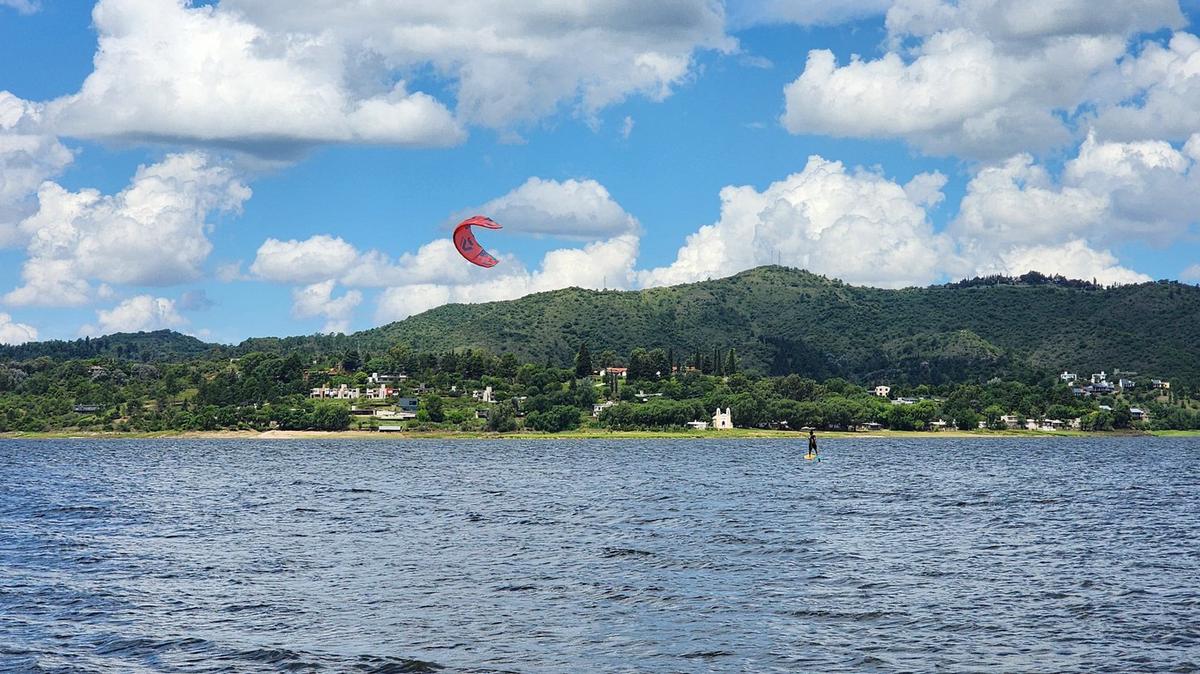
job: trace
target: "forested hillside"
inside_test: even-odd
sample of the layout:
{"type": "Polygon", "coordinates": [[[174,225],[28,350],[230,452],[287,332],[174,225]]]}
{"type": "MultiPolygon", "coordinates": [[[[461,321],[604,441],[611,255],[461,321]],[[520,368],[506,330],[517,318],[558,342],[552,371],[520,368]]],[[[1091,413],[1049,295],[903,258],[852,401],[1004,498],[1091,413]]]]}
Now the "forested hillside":
{"type": "Polygon", "coordinates": [[[568,363],[582,341],[594,352],[609,349],[621,355],[639,347],[671,349],[686,364],[695,352],[734,348],[745,368],[767,374],[799,373],[818,378],[840,376],[858,381],[879,380],[935,383],[1000,375],[1013,376],[1027,370],[1131,370],[1142,374],[1191,381],[1200,380],[1200,288],[1169,281],[1111,288],[1031,274],[1019,279],[990,278],[934,287],[893,290],[851,286],[798,270],[772,266],[757,268],[725,279],[637,291],[558,290],[511,301],[474,305],[449,305],[354,336],[364,345],[401,343],[418,350],[476,347],[540,362],[568,363]]]}
{"type": "Polygon", "coordinates": [[[119,335],[69,342],[45,342],[0,348],[0,359],[23,360],[44,356],[59,359],[104,356],[147,362],[178,362],[198,357],[236,356],[256,352],[317,357],[358,349],[370,354],[399,344],[424,353],[472,347],[540,363],[568,366],[583,342],[596,354],[609,350],[623,358],[636,349],[665,349],[683,366],[733,348],[744,370],[773,375],[797,373],[816,378],[843,377],[857,382],[938,383],[1005,377],[1023,378],[1032,372],[1122,370],[1194,384],[1200,382],[1200,288],[1169,281],[1111,288],[1030,274],[1018,279],[995,277],[926,288],[893,290],[853,286],[795,269],[763,266],[725,279],[636,291],[557,290],[506,302],[443,306],[399,322],[350,335],[250,339],[236,346],[214,345],[168,331],[119,335]]]}
{"type": "Polygon", "coordinates": [[[45,357],[57,360],[96,358],[115,358],[143,362],[177,362],[205,356],[218,356],[228,349],[222,345],[206,343],[194,337],[167,330],[160,330],[152,332],[118,333],[96,338],[86,338],[69,341],[56,340],[36,342],[13,346],[0,346],[0,358],[21,361],[45,357]]]}

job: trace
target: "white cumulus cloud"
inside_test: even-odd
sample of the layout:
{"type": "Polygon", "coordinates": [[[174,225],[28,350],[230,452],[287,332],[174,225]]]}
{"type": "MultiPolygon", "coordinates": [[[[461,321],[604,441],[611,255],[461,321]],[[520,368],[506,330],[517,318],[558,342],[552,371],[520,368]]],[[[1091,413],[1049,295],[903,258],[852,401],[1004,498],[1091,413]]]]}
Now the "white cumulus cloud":
{"type": "Polygon", "coordinates": [[[213,211],[237,211],[251,192],[229,168],[215,163],[201,153],[170,155],[158,163],[139,167],[129,186],[113,196],[89,188],[74,193],[52,182],[44,182],[38,192],[38,210],[19,225],[28,240],[27,259],[22,268],[23,285],[4,295],[9,304],[59,306],[84,304],[92,296],[91,282],[143,285],[168,285],[197,278],[212,246],[207,237],[206,217],[213,211]]]}
{"type": "Polygon", "coordinates": [[[62,171],[73,159],[73,153],[55,137],[45,132],[42,105],[23,100],[6,91],[0,90],[0,247],[19,244],[24,238],[16,225],[36,209],[35,193],[41,183],[62,171]]]}
{"type": "Polygon", "coordinates": [[[486,214],[503,225],[506,231],[535,235],[592,240],[639,231],[638,221],[618,204],[603,185],[591,179],[557,181],[531,177],[525,183],[508,193],[471,211],[486,214]]]}
{"type": "Polygon", "coordinates": [[[1116,256],[1107,250],[1096,250],[1085,240],[1074,240],[1058,245],[1019,245],[999,250],[996,255],[975,266],[975,273],[979,275],[1003,274],[1016,277],[1032,270],[1047,274],[1057,274],[1070,278],[1093,280],[1108,284],[1125,284],[1145,282],[1152,280],[1149,276],[1121,266],[1116,256]]]}
{"type": "Polygon", "coordinates": [[[1102,85],[1127,53],[1129,38],[1139,32],[1184,25],[1185,20],[1174,0],[1148,0],[1144,2],[1066,0],[1059,2],[980,0],[951,3],[938,0],[900,0],[887,13],[887,28],[892,49],[878,59],[866,60],[856,56],[841,65],[830,50],[810,50],[805,70],[785,88],[786,109],[781,121],[791,133],[819,133],[842,136],[904,139],[925,152],[995,160],[1018,150],[1041,151],[1068,144],[1073,134],[1071,123],[1086,107],[1110,104],[1112,88],[1102,85]]]}
{"type": "Polygon", "coordinates": [[[152,331],[162,329],[174,329],[186,324],[187,320],[181,316],[177,310],[175,300],[146,294],[129,298],[110,309],[100,309],[96,312],[98,325],[85,325],[81,327],[80,334],[94,336],[123,332],[152,331]]]}
{"type": "MultiPolygon", "coordinates": [[[[513,299],[534,293],[574,286],[594,289],[631,287],[635,280],[634,267],[638,253],[639,241],[636,235],[626,234],[588,244],[581,248],[569,248],[550,251],[543,258],[539,269],[528,271],[516,263],[494,268],[487,274],[478,274],[475,279],[464,283],[407,283],[386,288],[381,295],[376,314],[377,322],[394,321],[448,303],[477,303],[513,299]]],[[[460,267],[465,264],[461,259],[452,263],[460,267]]]]}
{"type": "Polygon", "coordinates": [[[260,247],[250,268],[252,274],[265,280],[288,283],[309,283],[340,276],[348,271],[359,261],[360,253],[356,248],[339,237],[317,235],[304,240],[287,240],[267,239],[260,247]]]}
{"type": "Polygon", "coordinates": [[[1145,275],[1120,267],[1110,248],[1134,241],[1164,246],[1190,235],[1200,221],[1200,173],[1191,150],[1200,145],[1200,134],[1181,151],[1163,141],[1101,142],[1090,134],[1057,179],[1025,153],[980,170],[968,184],[958,215],[948,230],[960,248],[962,273],[1022,273],[1031,269],[1088,279],[1095,277],[1111,283],[1148,279],[1145,275]]]}
{"type": "Polygon", "coordinates": [[[1067,162],[1059,180],[1025,153],[980,170],[969,183],[953,228],[957,236],[994,242],[1022,238],[1060,241],[1085,237],[1110,243],[1136,239],[1162,244],[1178,239],[1200,220],[1200,175],[1195,159],[1162,141],[1143,141],[1130,143],[1100,142],[1090,135],[1082,144],[1076,157],[1067,162]]]}
{"type": "Polygon", "coordinates": [[[723,6],[712,0],[662,0],[648,4],[639,0],[598,0],[570,3],[544,1],[499,4],[488,0],[461,0],[450,4],[441,0],[372,1],[314,0],[225,0],[224,5],[276,34],[324,34],[361,57],[367,55],[399,69],[429,65],[455,84],[458,116],[469,122],[495,128],[509,128],[515,123],[538,119],[567,103],[587,116],[632,94],[660,100],[689,75],[696,49],[732,50],[736,43],[725,35],[723,6]]]}
{"type": "Polygon", "coordinates": [[[1119,100],[1101,108],[1094,122],[1095,128],[1107,138],[1122,140],[1153,138],[1182,141],[1200,129],[1200,37],[1187,33],[1180,32],[1173,35],[1166,46],[1153,41],[1145,43],[1138,54],[1124,59],[1119,68],[1096,86],[1119,100]]]}
{"type": "Polygon", "coordinates": [[[36,340],[38,336],[38,330],[33,326],[22,323],[14,322],[10,314],[0,312],[0,344],[17,345],[36,340]]]}
{"type": "MultiPolygon", "coordinates": [[[[218,6],[194,6],[183,0],[99,0],[92,14],[99,39],[93,70],[78,92],[49,104],[60,132],[85,137],[228,144],[259,153],[289,152],[294,146],[330,142],[357,142],[423,146],[451,145],[462,141],[466,135],[447,108],[428,94],[408,91],[404,81],[369,87],[349,86],[347,70],[354,67],[354,55],[328,31],[316,29],[307,33],[272,32],[246,20],[241,13],[218,6]]],[[[288,13],[304,10],[289,6],[288,13]]]]}
{"type": "Polygon", "coordinates": [[[99,39],[94,68],[79,91],[51,105],[59,128],[70,136],[229,145],[258,154],[286,156],[315,143],[368,143],[442,147],[463,142],[469,123],[509,131],[569,106],[591,121],[605,107],[635,94],[659,100],[691,74],[694,55],[698,49],[735,50],[736,42],[725,35],[723,6],[711,0],[669,0],[649,4],[634,0],[607,0],[570,4],[538,2],[498,4],[485,0],[448,3],[438,0],[351,0],[229,0],[197,6],[186,0],[99,0],[92,15],[99,39]],[[408,80],[425,76],[453,92],[455,112],[432,95],[411,89],[408,80]]]}
{"type": "Polygon", "coordinates": [[[922,205],[937,201],[932,188],[938,179],[922,179],[923,187],[912,197],[904,187],[880,175],[860,170],[851,172],[840,163],[812,155],[803,171],[774,183],[761,192],[749,186],[724,188],[721,192],[721,217],[715,224],[703,226],[686,240],[673,264],[639,273],[642,285],[668,285],[725,276],[756,266],[779,262],[834,276],[855,283],[885,286],[899,286],[928,283],[939,277],[941,260],[949,246],[942,236],[934,232],[922,205]]]}
{"type": "Polygon", "coordinates": [[[349,326],[353,311],[362,302],[362,293],[357,290],[350,290],[335,298],[333,294],[336,281],[328,280],[293,290],[293,314],[299,318],[323,317],[327,320],[321,332],[328,333],[350,333],[349,326]]]}

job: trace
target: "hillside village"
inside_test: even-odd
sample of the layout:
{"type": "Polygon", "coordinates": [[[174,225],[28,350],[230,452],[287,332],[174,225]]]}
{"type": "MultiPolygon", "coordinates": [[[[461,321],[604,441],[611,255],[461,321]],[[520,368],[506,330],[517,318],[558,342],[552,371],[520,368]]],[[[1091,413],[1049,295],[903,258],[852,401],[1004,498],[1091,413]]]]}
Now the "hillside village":
{"type": "Polygon", "coordinates": [[[1085,379],[1070,372],[941,384],[857,383],[839,378],[816,379],[797,374],[773,376],[742,372],[739,356],[730,348],[704,349],[680,359],[669,349],[636,349],[622,357],[607,349],[593,358],[584,343],[577,351],[574,368],[521,362],[512,354],[496,355],[478,350],[420,353],[398,346],[375,354],[349,349],[337,356],[301,358],[299,354],[251,353],[236,357],[151,364],[105,357],[60,361],[44,358],[9,362],[0,373],[0,432],[219,430],[337,430],[481,432],[654,429],[716,434],[732,429],[871,431],[1009,430],[1046,432],[1177,429],[1200,429],[1200,405],[1187,388],[1122,370],[1096,372],[1085,379]]]}
{"type": "MultiPolygon", "coordinates": [[[[1091,375],[1086,382],[1068,370],[1058,374],[1056,387],[1071,394],[1076,405],[1050,407],[1045,411],[1059,414],[1033,414],[992,406],[965,420],[947,414],[948,397],[927,394],[918,387],[897,388],[906,395],[894,395],[894,387],[882,383],[862,391],[880,402],[870,410],[839,423],[815,415],[798,425],[790,418],[742,414],[741,425],[732,405],[704,407],[704,413],[695,412],[690,419],[676,418],[671,425],[698,431],[716,431],[744,427],[764,427],[778,430],[820,428],[835,430],[868,432],[897,427],[902,430],[1024,430],[1041,432],[1103,430],[1106,416],[1121,427],[1149,426],[1152,415],[1145,400],[1161,403],[1170,401],[1171,383],[1164,379],[1139,377],[1137,373],[1117,369],[1110,376],[1105,370],[1091,375]],[[912,409],[912,421],[895,423],[906,414],[889,412],[883,406],[912,409]]],[[[446,388],[413,382],[408,374],[373,372],[365,376],[363,387],[334,382],[346,373],[336,369],[316,372],[327,376],[331,382],[310,389],[310,399],[347,401],[354,428],[375,428],[383,432],[408,430],[432,421],[429,414],[422,414],[423,402],[433,395],[439,408],[460,410],[453,418],[460,424],[464,417],[486,423],[497,404],[506,404],[519,425],[526,426],[530,395],[515,395],[506,387],[465,388],[455,383],[446,388]]],[[[592,369],[573,384],[590,383],[597,399],[577,414],[579,423],[566,422],[566,426],[635,427],[619,418],[620,406],[661,404],[674,400],[666,383],[684,378],[706,377],[698,367],[676,365],[665,378],[661,368],[648,375],[643,366],[640,380],[630,382],[630,366],[614,365],[592,369]]],[[[734,374],[718,377],[726,385],[734,374]]]]}

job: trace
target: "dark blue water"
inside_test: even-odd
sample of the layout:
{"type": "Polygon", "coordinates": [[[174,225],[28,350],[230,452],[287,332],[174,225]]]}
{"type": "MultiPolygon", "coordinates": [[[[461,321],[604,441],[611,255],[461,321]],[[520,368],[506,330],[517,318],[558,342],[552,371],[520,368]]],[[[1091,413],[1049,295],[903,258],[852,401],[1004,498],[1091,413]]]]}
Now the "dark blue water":
{"type": "Polygon", "coordinates": [[[798,460],[799,448],[777,441],[472,442],[306,441],[49,441],[0,443],[0,670],[53,672],[432,671],[609,672],[931,671],[1078,672],[1200,672],[1200,441],[1158,439],[827,441],[822,464],[798,460]]]}

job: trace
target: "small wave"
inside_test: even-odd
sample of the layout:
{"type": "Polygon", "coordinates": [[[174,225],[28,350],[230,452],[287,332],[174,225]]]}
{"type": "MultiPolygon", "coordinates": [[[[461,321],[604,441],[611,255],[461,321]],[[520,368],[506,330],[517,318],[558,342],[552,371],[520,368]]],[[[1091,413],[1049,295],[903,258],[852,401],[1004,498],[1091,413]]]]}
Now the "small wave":
{"type": "Polygon", "coordinates": [[[712,659],[736,655],[733,651],[719,650],[714,650],[712,651],[701,651],[683,654],[680,657],[687,659],[712,659]]]}
{"type": "Polygon", "coordinates": [[[501,592],[521,592],[532,591],[538,589],[536,585],[506,585],[494,588],[494,591],[501,592]]]}
{"type": "Polygon", "coordinates": [[[601,556],[605,558],[636,557],[647,557],[656,556],[653,552],[632,548],[604,547],[601,556]]]}
{"type": "Polygon", "coordinates": [[[257,611],[272,608],[272,605],[264,603],[255,603],[253,604],[235,604],[224,607],[222,610],[228,613],[237,613],[247,611],[257,611]]]}
{"type": "Polygon", "coordinates": [[[99,655],[130,657],[143,657],[169,650],[201,651],[213,647],[212,643],[199,638],[157,639],[146,637],[113,637],[104,640],[96,646],[95,653],[99,655]]]}
{"type": "Polygon", "coordinates": [[[783,614],[793,617],[826,622],[839,622],[843,621],[858,622],[871,622],[881,620],[896,615],[891,612],[877,610],[873,611],[854,612],[850,611],[837,611],[821,609],[801,609],[797,610],[784,611],[783,614]]]}

